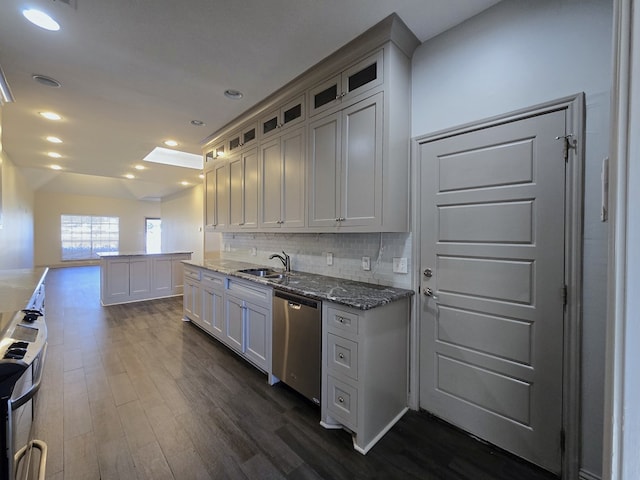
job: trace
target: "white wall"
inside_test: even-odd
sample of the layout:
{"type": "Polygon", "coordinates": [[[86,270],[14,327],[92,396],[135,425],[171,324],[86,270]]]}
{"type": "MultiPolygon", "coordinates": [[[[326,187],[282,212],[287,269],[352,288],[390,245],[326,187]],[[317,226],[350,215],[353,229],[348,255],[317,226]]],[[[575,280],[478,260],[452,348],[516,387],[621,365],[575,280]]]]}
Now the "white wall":
{"type": "Polygon", "coordinates": [[[2,110],[0,106],[0,143],[1,183],[0,187],[1,197],[0,207],[2,211],[1,220],[2,226],[0,230],[0,269],[29,268],[33,267],[33,246],[34,232],[33,227],[34,193],[31,188],[2,148],[2,110]]]}
{"type": "Polygon", "coordinates": [[[414,54],[412,65],[412,136],[419,136],[538,104],[580,92],[585,92],[587,105],[585,182],[583,331],[582,446],[581,465],[584,472],[599,476],[601,472],[605,320],[606,316],[605,293],[607,262],[607,227],[599,221],[600,194],[599,179],[602,158],[609,154],[609,97],[611,77],[611,46],[612,0],[505,0],[497,5],[453,29],[421,45],[414,54]]]}
{"type": "Polygon", "coordinates": [[[120,240],[119,251],[124,252],[145,252],[145,217],[160,217],[160,203],[156,202],[128,200],[115,198],[84,196],[38,191],[35,196],[35,265],[40,266],[58,266],[72,264],[67,262],[63,264],[61,260],[60,219],[61,214],[95,215],[116,216],[120,218],[120,240]]]}
{"type": "Polygon", "coordinates": [[[199,185],[162,199],[161,206],[162,232],[162,251],[192,251],[192,260],[199,262],[203,261],[203,247],[204,243],[203,232],[203,186],[199,185]]]}

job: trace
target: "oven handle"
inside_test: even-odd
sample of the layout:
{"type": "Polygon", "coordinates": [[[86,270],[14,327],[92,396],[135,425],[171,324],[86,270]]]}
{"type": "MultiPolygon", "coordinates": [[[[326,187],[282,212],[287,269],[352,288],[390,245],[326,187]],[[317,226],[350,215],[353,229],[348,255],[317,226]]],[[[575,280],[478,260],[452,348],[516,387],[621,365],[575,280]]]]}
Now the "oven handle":
{"type": "MultiPolygon", "coordinates": [[[[48,450],[48,446],[44,441],[35,439],[31,443],[32,448],[36,448],[41,451],[39,468],[37,480],[45,480],[46,472],[46,467],[48,450]]],[[[14,473],[14,477],[16,475],[20,462],[22,461],[29,449],[29,444],[23,447],[16,453],[14,457],[14,461],[16,473],[14,473]]]]}
{"type": "Polygon", "coordinates": [[[11,410],[15,410],[19,408],[29,401],[36,394],[40,387],[43,375],[44,365],[48,344],[45,342],[44,346],[39,356],[39,366],[37,372],[37,378],[33,382],[31,386],[28,391],[18,398],[10,401],[11,410]]]}

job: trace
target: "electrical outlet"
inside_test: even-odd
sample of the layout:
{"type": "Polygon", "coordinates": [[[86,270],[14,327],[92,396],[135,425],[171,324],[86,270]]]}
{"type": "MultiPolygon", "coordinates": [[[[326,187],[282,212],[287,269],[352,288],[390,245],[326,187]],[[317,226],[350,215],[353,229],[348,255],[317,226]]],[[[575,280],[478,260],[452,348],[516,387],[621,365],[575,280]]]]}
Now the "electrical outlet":
{"type": "Polygon", "coordinates": [[[332,266],[333,264],[333,253],[329,252],[326,255],[326,262],[328,266],[332,266]]]}
{"type": "Polygon", "coordinates": [[[370,261],[370,257],[366,256],[363,256],[362,259],[362,269],[365,271],[370,271],[371,269],[370,261]]]}
{"type": "Polygon", "coordinates": [[[405,274],[408,273],[407,257],[394,257],[393,260],[393,273],[401,273],[405,274]]]}

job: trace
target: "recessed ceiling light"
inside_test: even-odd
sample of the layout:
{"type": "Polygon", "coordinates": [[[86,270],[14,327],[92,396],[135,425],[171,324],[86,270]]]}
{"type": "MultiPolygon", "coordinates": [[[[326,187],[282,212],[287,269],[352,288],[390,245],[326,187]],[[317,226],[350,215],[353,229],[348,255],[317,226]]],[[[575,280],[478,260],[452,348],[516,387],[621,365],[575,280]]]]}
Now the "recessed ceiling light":
{"type": "Polygon", "coordinates": [[[136,177],[132,174],[125,174],[124,176],[129,179],[133,179],[136,177]]]}
{"type": "Polygon", "coordinates": [[[206,125],[205,122],[204,122],[200,120],[195,120],[195,119],[190,122],[192,126],[202,126],[206,125]]]}
{"type": "Polygon", "coordinates": [[[62,117],[59,115],[53,112],[39,112],[40,115],[45,118],[51,120],[61,120],[62,117]]]}
{"type": "Polygon", "coordinates": [[[60,170],[63,168],[59,165],[55,164],[51,165],[50,164],[50,168],[54,170],[60,170]]]}
{"type": "Polygon", "coordinates": [[[164,144],[168,146],[173,147],[178,146],[178,142],[174,140],[168,140],[164,141],[164,144]]]}
{"type": "Polygon", "coordinates": [[[63,143],[62,140],[57,137],[53,136],[48,136],[47,138],[46,136],[46,140],[52,143],[58,144],[63,143]]]}
{"type": "Polygon", "coordinates": [[[35,74],[31,76],[34,80],[43,85],[50,87],[58,88],[61,87],[61,83],[55,79],[54,78],[43,75],[37,74],[35,74]]]}
{"type": "Polygon", "coordinates": [[[235,90],[231,89],[227,89],[226,91],[225,89],[224,95],[228,98],[236,100],[241,99],[243,96],[242,92],[235,90]]]}
{"type": "Polygon", "coordinates": [[[137,164],[139,165],[136,165],[133,167],[137,170],[144,170],[145,168],[145,166],[141,165],[137,164]]]}
{"type": "Polygon", "coordinates": [[[61,158],[62,156],[62,155],[56,152],[48,152],[47,155],[52,158],[61,158]]]}
{"type": "Polygon", "coordinates": [[[60,30],[60,25],[51,17],[47,14],[39,10],[35,9],[26,9],[22,11],[24,17],[32,23],[37,26],[44,29],[51,31],[56,31],[60,30]]]}

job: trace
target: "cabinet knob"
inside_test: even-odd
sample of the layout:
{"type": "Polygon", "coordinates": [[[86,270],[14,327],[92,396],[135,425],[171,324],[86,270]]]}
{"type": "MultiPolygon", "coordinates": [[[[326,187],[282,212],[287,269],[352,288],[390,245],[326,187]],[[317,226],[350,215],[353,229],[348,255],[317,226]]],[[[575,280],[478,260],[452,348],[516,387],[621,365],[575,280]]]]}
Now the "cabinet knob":
{"type": "Polygon", "coordinates": [[[341,359],[344,359],[344,355],[343,353],[339,353],[338,357],[341,359]]]}
{"type": "Polygon", "coordinates": [[[342,404],[343,402],[344,404],[344,398],[341,396],[338,397],[338,402],[342,404]]]}
{"type": "Polygon", "coordinates": [[[344,324],[345,322],[345,321],[344,317],[338,316],[336,318],[339,323],[344,324]]]}

